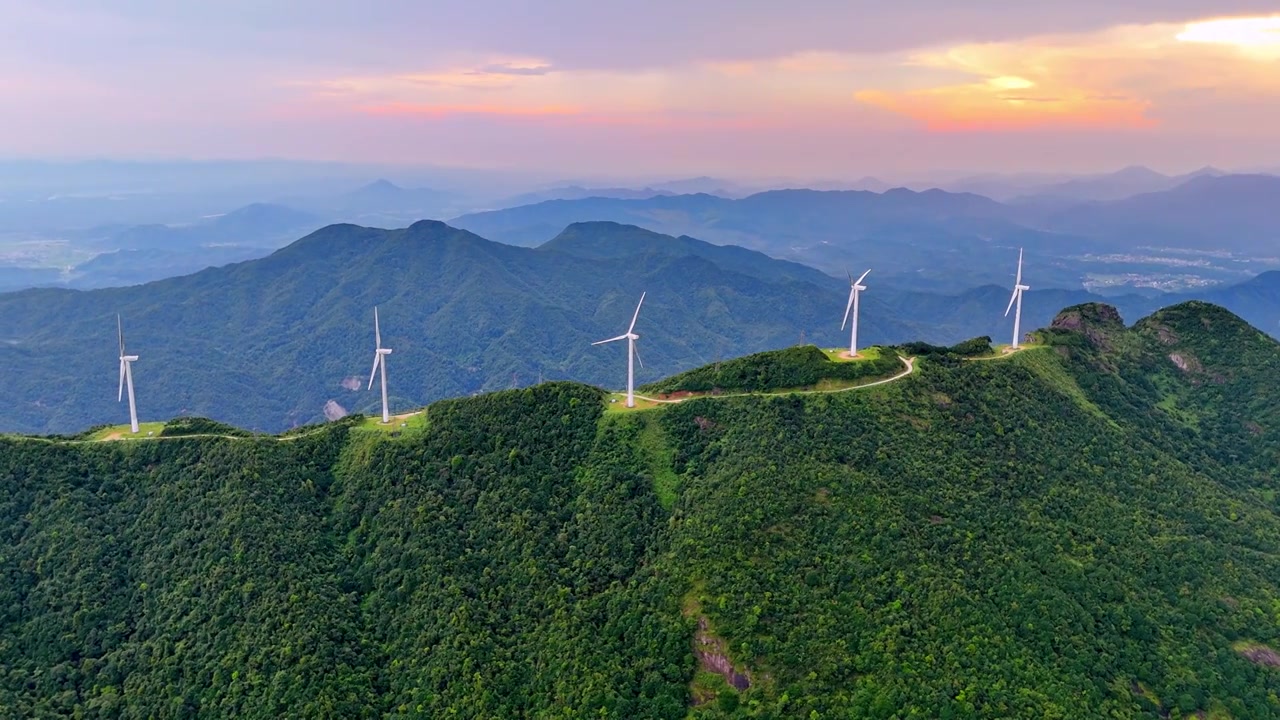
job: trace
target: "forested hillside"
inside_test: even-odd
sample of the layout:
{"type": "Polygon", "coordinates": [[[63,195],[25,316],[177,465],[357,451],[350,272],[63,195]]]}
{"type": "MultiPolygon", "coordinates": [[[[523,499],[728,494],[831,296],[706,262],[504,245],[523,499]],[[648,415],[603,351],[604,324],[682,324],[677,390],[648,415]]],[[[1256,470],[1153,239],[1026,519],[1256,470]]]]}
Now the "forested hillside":
{"type": "MultiPolygon", "coordinates": [[[[0,386],[0,432],[65,433],[127,417],[127,409],[116,400],[116,313],[122,314],[128,350],[141,358],[132,366],[140,417],[155,421],[182,415],[207,417],[257,431],[274,432],[351,413],[379,411],[380,395],[366,387],[373,346],[372,309],[380,306],[383,337],[395,354],[388,361],[391,412],[409,411],[435,400],[565,379],[617,388],[625,381],[625,356],[618,346],[593,347],[591,343],[623,331],[642,292],[648,295],[638,326],[645,366],[637,369],[637,382],[647,383],[733,357],[808,343],[830,348],[849,341],[840,326],[849,281],[751,251],[604,222],[578,223],[538,249],[502,245],[438,222],[424,221],[396,231],[335,224],[262,258],[132,287],[82,291],[49,288],[0,295],[0,367],[24,368],[0,386]]],[[[988,285],[955,296],[897,289],[873,275],[861,305],[859,338],[864,345],[925,341],[949,344],[984,334],[1007,343],[1012,323],[1002,314],[1008,300],[1008,288],[988,285]]],[[[1268,327],[1280,304],[1280,273],[1203,294],[1268,327]]],[[[1040,289],[1027,293],[1022,327],[1048,324],[1059,307],[1099,298],[1082,290],[1040,289]]],[[[1149,312],[1172,299],[1128,296],[1111,300],[1127,311],[1149,312]]]]}
{"type": "MultiPolygon", "coordinates": [[[[125,442],[0,438],[0,717],[921,718],[1280,718],[1280,517],[1275,470],[1280,440],[1280,347],[1218,307],[1188,302],[1126,326],[1107,305],[1069,307],[1026,349],[1007,356],[983,354],[984,339],[955,348],[882,348],[882,358],[914,354],[916,372],[878,387],[829,394],[702,398],[645,411],[608,410],[601,390],[559,382],[433,404],[424,426],[386,433],[352,418],[280,437],[175,435],[125,442]]],[[[228,434],[218,426],[188,423],[184,432],[228,434]]]]}

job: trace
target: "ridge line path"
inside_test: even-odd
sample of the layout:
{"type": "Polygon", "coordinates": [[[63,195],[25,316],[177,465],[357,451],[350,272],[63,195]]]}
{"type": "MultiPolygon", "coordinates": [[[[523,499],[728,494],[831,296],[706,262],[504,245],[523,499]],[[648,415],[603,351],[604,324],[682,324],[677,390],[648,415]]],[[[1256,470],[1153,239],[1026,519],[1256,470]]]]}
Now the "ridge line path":
{"type": "Polygon", "coordinates": [[[778,396],[820,394],[831,394],[863,389],[894,382],[910,375],[914,372],[915,357],[907,358],[899,355],[898,359],[905,365],[906,369],[897,375],[867,383],[841,388],[826,390],[819,389],[807,390],[796,390],[769,392],[749,392],[737,393],[692,395],[676,399],[658,399],[635,393],[635,398],[660,404],[676,404],[697,399],[707,399],[711,398],[724,399],[759,396],[778,396]]]}
{"type": "MultiPolygon", "coordinates": [[[[842,388],[830,389],[796,390],[769,392],[757,392],[693,395],[682,398],[664,400],[636,394],[636,398],[659,404],[676,404],[690,400],[711,398],[724,399],[758,396],[776,396],[826,394],[832,394],[864,389],[890,383],[905,378],[913,373],[916,357],[909,358],[899,355],[898,358],[906,368],[896,375],[867,383],[842,388]]],[[[133,437],[123,436],[115,438],[87,439],[66,439],[20,436],[27,440],[41,441],[53,444],[93,444],[116,441],[167,440],[202,438],[218,438],[232,440],[274,440],[278,442],[287,442],[321,432],[327,429],[323,424],[306,432],[289,435],[252,435],[244,436],[213,434],[197,434],[143,437],[133,437]]],[[[426,409],[393,416],[397,420],[420,414],[426,409]]]]}

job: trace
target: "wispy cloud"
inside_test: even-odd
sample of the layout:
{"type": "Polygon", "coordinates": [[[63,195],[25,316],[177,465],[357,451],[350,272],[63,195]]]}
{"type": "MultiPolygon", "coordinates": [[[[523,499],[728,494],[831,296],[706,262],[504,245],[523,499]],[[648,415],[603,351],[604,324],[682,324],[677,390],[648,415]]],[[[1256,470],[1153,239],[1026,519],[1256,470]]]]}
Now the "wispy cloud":
{"type": "Polygon", "coordinates": [[[577,115],[582,112],[581,108],[551,105],[539,106],[469,105],[445,105],[418,103],[394,102],[380,105],[360,106],[357,111],[368,115],[383,116],[438,118],[460,115],[531,116],[529,117],[577,115]]]}
{"type": "Polygon", "coordinates": [[[511,63],[498,63],[484,66],[470,72],[469,74],[480,75],[540,76],[553,72],[554,68],[550,65],[543,64],[531,65],[519,65],[511,63]]]}
{"type": "Polygon", "coordinates": [[[1261,93],[1274,97],[1280,90],[1280,77],[1266,61],[1280,56],[1280,20],[1280,16],[1199,21],[1189,23],[1121,26],[1086,34],[1033,37],[1014,42],[963,45],[909,53],[899,61],[903,67],[947,70],[968,76],[972,81],[903,89],[865,88],[854,93],[859,101],[909,117],[934,131],[1029,129],[1063,127],[1104,128],[1152,128],[1164,120],[1164,100],[1180,92],[1210,88],[1220,95],[1252,96],[1261,93]]]}

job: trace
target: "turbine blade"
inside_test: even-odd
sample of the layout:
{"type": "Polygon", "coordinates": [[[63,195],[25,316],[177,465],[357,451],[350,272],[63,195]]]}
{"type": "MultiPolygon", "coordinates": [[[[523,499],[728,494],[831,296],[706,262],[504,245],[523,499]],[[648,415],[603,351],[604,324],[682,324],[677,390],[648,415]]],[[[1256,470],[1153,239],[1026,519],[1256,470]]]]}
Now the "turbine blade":
{"type": "Polygon", "coordinates": [[[642,369],[644,368],[644,364],[642,360],[639,352],[638,347],[633,344],[633,350],[636,359],[642,369]]]}
{"type": "Polygon", "coordinates": [[[851,288],[845,313],[841,328],[843,330],[848,321],[853,305],[856,289],[851,288]]]}
{"type": "Polygon", "coordinates": [[[1009,313],[1012,308],[1014,303],[1018,296],[1019,290],[1015,288],[1011,297],[1009,304],[1006,309],[1004,316],[1007,317],[1009,313]]]}
{"type": "Polygon", "coordinates": [[[118,313],[117,317],[118,323],[118,337],[120,354],[122,357],[125,353],[124,350],[125,349],[123,337],[121,316],[118,313]]]}
{"type": "Polygon", "coordinates": [[[367,389],[371,389],[380,363],[383,356],[380,354],[375,354],[375,356],[369,382],[367,389]]]}
{"type": "Polygon", "coordinates": [[[628,335],[624,334],[616,337],[601,341],[593,342],[592,345],[600,345],[621,340],[626,339],[628,335]]]}
{"type": "Polygon", "coordinates": [[[637,321],[639,312],[644,300],[646,292],[642,292],[642,295],[634,314],[631,323],[627,332],[629,334],[632,332],[637,321]]]}
{"type": "Polygon", "coordinates": [[[848,278],[849,282],[851,286],[854,284],[851,274],[851,273],[846,266],[846,274],[848,278]]]}
{"type": "Polygon", "coordinates": [[[381,349],[380,327],[379,323],[378,312],[376,305],[375,307],[375,343],[377,349],[381,349]]]}
{"type": "Polygon", "coordinates": [[[125,378],[125,361],[121,359],[119,369],[119,379],[118,402],[122,401],[125,378]]]}
{"type": "Polygon", "coordinates": [[[861,275],[855,284],[861,285],[862,282],[869,273],[871,270],[869,269],[861,275]]]}
{"type": "Polygon", "coordinates": [[[1019,256],[1016,280],[1015,285],[1021,285],[1021,280],[1023,257],[1023,250],[1021,247],[1019,251],[1019,256]]]}

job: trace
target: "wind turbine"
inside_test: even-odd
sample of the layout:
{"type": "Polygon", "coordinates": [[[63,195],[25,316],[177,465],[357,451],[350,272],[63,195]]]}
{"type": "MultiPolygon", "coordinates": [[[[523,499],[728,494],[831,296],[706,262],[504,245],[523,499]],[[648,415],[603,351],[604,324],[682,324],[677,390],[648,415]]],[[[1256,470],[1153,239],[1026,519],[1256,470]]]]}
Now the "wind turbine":
{"type": "Polygon", "coordinates": [[[372,388],[374,379],[381,368],[382,409],[382,421],[385,425],[390,422],[388,407],[386,368],[385,356],[391,354],[392,350],[381,346],[380,330],[377,307],[375,305],[375,356],[369,382],[368,389],[372,388]]]}
{"type": "Polygon", "coordinates": [[[122,401],[125,387],[127,382],[130,416],[131,433],[139,433],[139,427],[137,418],[134,389],[131,371],[131,363],[140,359],[135,355],[126,355],[122,329],[122,320],[118,313],[118,336],[120,356],[118,402],[122,401]]]}
{"type": "Polygon", "coordinates": [[[1023,291],[1030,289],[1028,286],[1022,284],[1022,269],[1023,251],[1020,247],[1017,273],[1013,293],[1011,297],[1009,305],[1006,309],[1004,316],[1008,316],[1010,309],[1013,309],[1016,303],[1015,319],[1013,331],[1013,336],[1012,349],[1018,349],[1020,336],[1020,320],[1023,291]]]}
{"type": "MultiPolygon", "coordinates": [[[[640,337],[633,332],[645,295],[643,291],[627,332],[616,337],[592,343],[592,345],[600,345],[626,339],[628,343],[628,374],[626,407],[631,408],[635,407],[634,398],[634,361],[639,360],[638,352],[635,346],[635,341],[640,337]]],[[[639,361],[642,368],[643,362],[639,361]]]]}
{"type": "Polygon", "coordinates": [[[852,310],[852,324],[850,349],[849,353],[851,358],[857,356],[858,313],[859,309],[859,295],[861,291],[865,291],[867,287],[861,284],[871,270],[869,269],[855,282],[852,278],[851,274],[846,271],[850,281],[851,289],[845,315],[841,328],[843,330],[850,318],[850,314],[852,310]]]}

